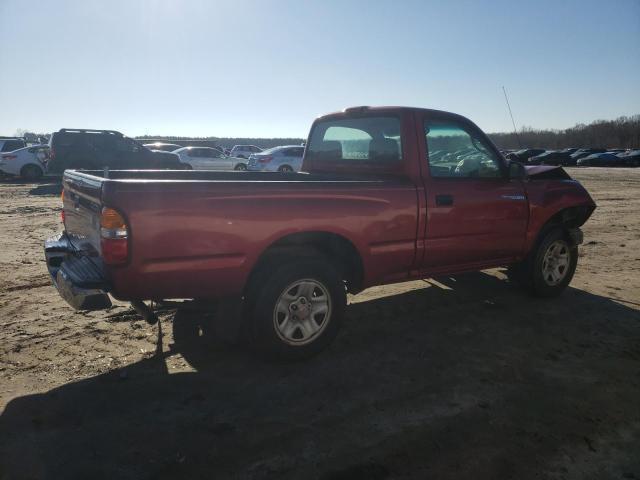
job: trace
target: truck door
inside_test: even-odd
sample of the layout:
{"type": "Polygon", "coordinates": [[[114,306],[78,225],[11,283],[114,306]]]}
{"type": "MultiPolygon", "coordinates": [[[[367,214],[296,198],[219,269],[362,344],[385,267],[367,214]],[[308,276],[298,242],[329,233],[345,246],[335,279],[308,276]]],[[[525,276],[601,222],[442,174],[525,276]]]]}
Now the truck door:
{"type": "Polygon", "coordinates": [[[498,263],[502,260],[516,257],[522,253],[528,220],[528,203],[521,180],[509,180],[506,163],[483,133],[472,123],[458,117],[428,113],[422,119],[423,135],[419,135],[419,143],[424,142],[422,150],[423,174],[427,202],[425,248],[422,265],[423,269],[433,269],[455,266],[498,263]]]}

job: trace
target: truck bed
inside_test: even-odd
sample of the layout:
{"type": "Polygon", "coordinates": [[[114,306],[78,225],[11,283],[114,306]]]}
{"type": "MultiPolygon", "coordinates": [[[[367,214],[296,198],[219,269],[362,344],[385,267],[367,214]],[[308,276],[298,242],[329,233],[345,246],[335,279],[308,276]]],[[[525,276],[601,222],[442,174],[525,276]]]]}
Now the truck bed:
{"type": "Polygon", "coordinates": [[[68,171],[64,175],[66,230],[73,247],[100,263],[99,216],[102,207],[114,208],[123,214],[130,228],[130,261],[126,265],[106,267],[105,273],[114,289],[110,292],[119,299],[202,298],[239,294],[259,257],[266,249],[285,238],[293,238],[300,232],[324,232],[346,239],[363,257],[363,263],[373,266],[365,272],[364,285],[370,279],[402,280],[407,278],[415,260],[418,221],[416,186],[407,178],[399,176],[277,173],[262,172],[152,171],[68,171]],[[386,260],[376,262],[377,255],[386,260]]]}

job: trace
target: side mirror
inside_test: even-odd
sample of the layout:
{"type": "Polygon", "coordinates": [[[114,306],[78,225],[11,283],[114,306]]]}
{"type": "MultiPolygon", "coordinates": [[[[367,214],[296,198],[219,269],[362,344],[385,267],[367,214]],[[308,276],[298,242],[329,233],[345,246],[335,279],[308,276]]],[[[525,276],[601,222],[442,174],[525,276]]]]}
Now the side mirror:
{"type": "Polygon", "coordinates": [[[510,161],[508,165],[509,169],[509,179],[515,179],[522,180],[526,178],[527,176],[526,170],[523,164],[519,162],[514,161],[510,161]]]}

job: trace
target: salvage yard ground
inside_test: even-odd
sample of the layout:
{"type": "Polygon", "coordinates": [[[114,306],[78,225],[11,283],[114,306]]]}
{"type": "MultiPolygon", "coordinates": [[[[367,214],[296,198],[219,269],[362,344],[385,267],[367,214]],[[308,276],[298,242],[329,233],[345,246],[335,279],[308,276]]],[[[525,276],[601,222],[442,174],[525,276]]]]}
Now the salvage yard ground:
{"type": "Polygon", "coordinates": [[[555,479],[640,479],[640,169],[566,169],[584,184],[599,206],[585,227],[577,273],[570,287],[559,299],[534,300],[509,284],[501,270],[373,288],[350,299],[345,327],[330,349],[310,361],[292,364],[268,363],[242,350],[230,348],[211,338],[210,318],[190,312],[163,311],[160,326],[149,326],[120,303],[107,312],[72,312],[50,284],[42,254],[42,240],[59,230],[59,184],[0,183],[0,479],[78,478],[107,479],[171,478],[271,478],[378,479],[382,478],[555,479]]]}

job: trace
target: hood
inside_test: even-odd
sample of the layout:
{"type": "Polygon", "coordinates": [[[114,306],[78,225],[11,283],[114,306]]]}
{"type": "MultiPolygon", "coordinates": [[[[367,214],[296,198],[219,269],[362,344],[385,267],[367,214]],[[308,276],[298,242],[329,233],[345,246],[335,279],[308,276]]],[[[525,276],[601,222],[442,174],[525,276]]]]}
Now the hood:
{"type": "Polygon", "coordinates": [[[528,177],[534,180],[539,179],[571,179],[571,178],[562,167],[558,166],[542,165],[525,165],[525,170],[528,177]]]}

